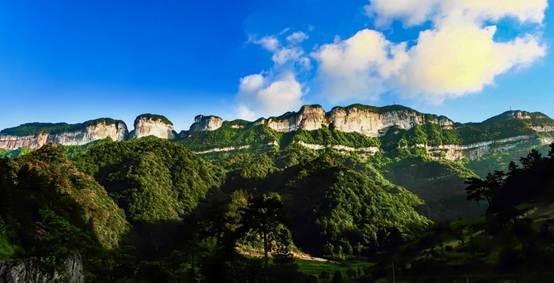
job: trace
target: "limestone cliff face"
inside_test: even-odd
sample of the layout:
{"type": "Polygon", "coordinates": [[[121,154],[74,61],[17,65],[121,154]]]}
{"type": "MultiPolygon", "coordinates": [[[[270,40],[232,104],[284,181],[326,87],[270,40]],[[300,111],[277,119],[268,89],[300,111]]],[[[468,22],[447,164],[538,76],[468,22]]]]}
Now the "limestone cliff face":
{"type": "Polygon", "coordinates": [[[531,126],[531,130],[532,128],[535,132],[542,133],[554,133],[554,126],[548,125],[541,125],[539,126],[531,126]]]}
{"type": "Polygon", "coordinates": [[[50,133],[43,131],[39,131],[39,133],[20,136],[21,135],[0,134],[0,148],[9,150],[13,150],[24,147],[35,149],[39,148],[48,143],[67,145],[83,145],[98,140],[104,139],[108,137],[115,141],[119,141],[124,140],[128,134],[127,126],[121,121],[110,122],[102,121],[88,121],[81,125],[72,125],[73,130],[56,133],[50,133]]]}
{"type": "Polygon", "coordinates": [[[223,124],[224,120],[221,118],[217,116],[207,116],[199,115],[195,117],[195,121],[196,122],[191,125],[190,130],[191,132],[208,131],[214,131],[220,128],[223,124]]]}
{"type": "MultiPolygon", "coordinates": [[[[443,159],[452,160],[452,161],[465,159],[472,160],[478,159],[490,153],[506,151],[511,149],[521,144],[535,141],[538,137],[530,136],[516,136],[516,137],[487,141],[464,145],[444,145],[438,146],[418,145],[418,147],[425,148],[430,157],[437,159],[443,159]]],[[[541,144],[543,141],[539,141],[541,144]]]]}
{"type": "Polygon", "coordinates": [[[70,132],[59,134],[48,135],[46,142],[47,143],[69,145],[83,145],[98,140],[108,138],[108,137],[115,141],[121,141],[127,138],[128,132],[126,124],[122,122],[118,122],[113,124],[100,123],[86,126],[85,131],[70,132]]]}
{"type": "Polygon", "coordinates": [[[25,147],[27,148],[36,149],[41,147],[47,143],[48,135],[49,134],[41,133],[40,134],[23,136],[5,135],[0,135],[0,148],[8,150],[13,150],[25,147]]]}
{"type": "Polygon", "coordinates": [[[321,129],[323,127],[333,126],[336,130],[344,132],[356,132],[371,137],[383,136],[390,127],[397,127],[403,129],[410,129],[416,125],[426,123],[434,123],[439,125],[444,129],[450,129],[454,126],[454,122],[445,117],[425,114],[406,108],[391,109],[381,108],[373,108],[361,106],[340,107],[336,107],[327,113],[321,106],[303,106],[299,112],[290,112],[279,117],[262,120],[265,123],[272,129],[279,132],[288,132],[300,130],[304,130],[309,131],[321,129]]]}
{"type": "Polygon", "coordinates": [[[438,117],[433,115],[423,114],[410,109],[385,109],[378,111],[365,107],[353,106],[348,108],[336,107],[329,114],[329,123],[333,125],[336,130],[344,132],[355,132],[372,137],[376,137],[384,135],[389,128],[394,127],[406,130],[413,128],[414,126],[426,123],[432,123],[440,125],[444,129],[451,129],[455,123],[447,118],[442,116],[438,117]]]}
{"type": "MultiPolygon", "coordinates": [[[[375,107],[355,104],[347,107],[335,107],[328,113],[320,105],[310,105],[304,106],[297,112],[289,112],[279,117],[263,118],[257,120],[251,125],[264,125],[278,132],[292,132],[300,130],[313,131],[326,127],[333,128],[337,131],[351,133],[359,133],[369,137],[380,137],[386,134],[388,130],[394,128],[408,130],[418,125],[431,124],[437,125],[444,130],[453,130],[453,134],[463,134],[460,130],[467,124],[458,124],[444,116],[421,113],[409,108],[397,105],[381,107],[375,107]]],[[[493,152],[509,150],[517,146],[527,144],[544,144],[554,141],[554,122],[547,116],[541,113],[533,113],[522,111],[509,111],[479,123],[471,123],[470,127],[476,127],[481,131],[491,131],[490,127],[499,127],[499,131],[505,131],[510,128],[512,124],[532,130],[537,134],[521,132],[512,136],[507,133],[500,134],[503,138],[492,140],[485,140],[469,144],[448,144],[437,146],[431,146],[424,144],[415,146],[425,149],[430,157],[438,159],[458,160],[467,159],[477,159],[493,152]],[[513,123],[516,120],[524,121],[524,123],[513,123]]],[[[206,117],[199,115],[190,130],[200,130],[204,131],[218,129],[223,122],[220,118],[212,116],[206,117]]],[[[334,149],[346,151],[373,153],[383,150],[379,148],[353,148],[338,144],[334,149]]],[[[329,147],[323,139],[319,144],[298,143],[302,146],[312,149],[324,149],[329,147]]],[[[238,126],[232,128],[239,129],[243,126],[238,126]]]]}
{"type": "Polygon", "coordinates": [[[315,105],[313,106],[303,106],[299,112],[290,112],[283,115],[279,117],[274,118],[270,118],[265,121],[270,129],[280,132],[288,132],[300,130],[305,130],[309,131],[316,130],[328,125],[325,110],[321,106],[315,105]]]}
{"type": "Polygon", "coordinates": [[[174,139],[175,135],[173,124],[166,118],[162,116],[149,114],[144,114],[139,116],[135,119],[133,136],[139,138],[149,136],[154,136],[163,139],[174,139]]]}

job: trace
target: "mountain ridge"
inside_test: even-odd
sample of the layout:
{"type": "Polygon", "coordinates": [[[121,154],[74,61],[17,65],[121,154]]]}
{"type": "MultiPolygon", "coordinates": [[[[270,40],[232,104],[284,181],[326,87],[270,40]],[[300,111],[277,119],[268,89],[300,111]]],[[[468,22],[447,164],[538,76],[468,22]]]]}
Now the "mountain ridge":
{"type": "Polygon", "coordinates": [[[423,150],[431,157],[439,159],[444,158],[454,160],[477,157],[494,150],[490,147],[509,147],[517,143],[530,141],[545,144],[554,140],[554,120],[542,113],[517,110],[507,111],[478,123],[458,123],[443,115],[423,113],[403,105],[392,105],[380,107],[358,104],[354,104],[347,106],[335,106],[328,112],[320,105],[303,105],[298,112],[288,112],[276,117],[260,118],[254,121],[236,120],[226,121],[215,115],[197,115],[194,122],[187,131],[176,132],[171,121],[162,115],[148,114],[139,115],[135,120],[133,129],[130,133],[123,121],[106,118],[97,119],[78,124],[56,123],[29,123],[0,131],[0,148],[13,150],[25,147],[36,149],[47,143],[67,145],[81,145],[107,138],[118,141],[149,136],[173,140],[183,143],[198,152],[219,152],[263,146],[277,147],[295,143],[310,149],[318,150],[331,148],[337,150],[371,153],[384,152],[396,152],[404,150],[423,150]]]}

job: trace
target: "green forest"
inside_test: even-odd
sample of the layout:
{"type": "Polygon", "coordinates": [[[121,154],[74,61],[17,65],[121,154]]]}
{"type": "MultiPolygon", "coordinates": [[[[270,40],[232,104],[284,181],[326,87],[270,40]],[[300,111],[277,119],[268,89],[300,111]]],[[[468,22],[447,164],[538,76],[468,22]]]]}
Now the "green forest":
{"type": "Polygon", "coordinates": [[[394,282],[421,282],[470,279],[474,282],[502,279],[520,279],[529,272],[552,277],[549,268],[554,250],[554,239],[549,227],[554,212],[551,205],[554,163],[554,147],[548,152],[532,151],[516,162],[510,162],[505,171],[477,174],[464,163],[430,159],[415,152],[398,152],[399,156],[345,154],[331,150],[313,152],[292,143],[279,150],[263,148],[199,156],[187,148],[186,144],[149,137],[119,142],[104,140],[81,146],[47,145],[35,151],[5,152],[0,164],[0,259],[38,258],[42,269],[52,271],[61,269],[66,258],[77,254],[83,259],[85,282],[394,282]]]}

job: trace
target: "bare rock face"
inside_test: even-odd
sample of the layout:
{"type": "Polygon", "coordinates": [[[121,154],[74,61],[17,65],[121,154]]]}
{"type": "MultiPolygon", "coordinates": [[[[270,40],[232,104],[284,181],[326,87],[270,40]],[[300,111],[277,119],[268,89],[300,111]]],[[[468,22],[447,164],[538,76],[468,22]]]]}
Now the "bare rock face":
{"type": "Polygon", "coordinates": [[[164,117],[159,115],[148,114],[144,114],[139,116],[135,119],[134,125],[135,129],[133,135],[138,138],[149,136],[154,136],[163,139],[173,139],[175,135],[173,125],[168,119],[164,117]]]}
{"type": "Polygon", "coordinates": [[[535,132],[542,133],[554,133],[554,126],[548,125],[541,125],[539,126],[531,126],[531,129],[535,131],[535,132]]]}
{"type": "Polygon", "coordinates": [[[410,109],[376,109],[360,106],[345,107],[347,108],[338,107],[334,108],[328,115],[329,123],[333,125],[336,130],[344,132],[356,132],[371,137],[376,137],[384,135],[389,128],[394,127],[406,130],[413,128],[414,126],[423,124],[427,122],[437,124],[446,129],[452,129],[454,122],[445,117],[439,117],[432,115],[423,114],[410,109]]]}
{"type": "Polygon", "coordinates": [[[85,131],[69,132],[60,134],[48,135],[47,143],[67,145],[81,145],[89,143],[98,140],[108,138],[108,137],[115,141],[121,141],[125,139],[128,135],[128,131],[124,122],[118,122],[114,124],[101,123],[97,124],[93,124],[86,126],[85,131]]]}
{"type": "Polygon", "coordinates": [[[444,145],[438,146],[418,145],[422,148],[425,148],[430,157],[436,159],[444,159],[453,161],[465,159],[472,160],[479,159],[488,154],[495,152],[502,152],[513,148],[521,144],[531,142],[537,137],[524,135],[525,136],[519,136],[496,140],[485,141],[477,143],[462,145],[444,145]]]}
{"type": "Polygon", "coordinates": [[[17,260],[7,261],[0,261],[0,282],[10,283],[29,282],[58,282],[79,283],[84,282],[83,265],[80,255],[76,254],[68,257],[64,260],[62,265],[54,270],[42,267],[38,259],[17,260]]]}
{"type": "Polygon", "coordinates": [[[318,105],[314,105],[310,106],[306,105],[301,108],[299,112],[290,112],[276,118],[269,118],[267,121],[267,125],[272,129],[279,132],[288,132],[300,130],[300,129],[309,131],[316,130],[328,125],[325,111],[322,107],[318,105]]]}
{"type": "Polygon", "coordinates": [[[208,131],[214,131],[220,128],[223,124],[224,120],[221,118],[217,116],[207,116],[199,115],[195,117],[195,121],[196,122],[191,125],[190,130],[191,132],[208,131]]]}
{"type": "Polygon", "coordinates": [[[512,111],[510,113],[513,118],[513,119],[524,120],[528,120],[532,119],[530,113],[523,111],[512,111]]]}
{"type": "Polygon", "coordinates": [[[115,141],[120,141],[125,139],[129,133],[124,122],[120,121],[115,121],[104,119],[98,119],[100,120],[88,121],[82,124],[70,125],[66,126],[71,130],[53,133],[49,132],[48,124],[43,124],[46,130],[41,130],[39,126],[36,133],[26,135],[4,134],[0,134],[0,148],[9,150],[13,150],[24,147],[32,149],[37,149],[48,143],[66,145],[83,145],[98,140],[109,138],[115,141]]]}
{"type": "MultiPolygon", "coordinates": [[[[265,124],[270,128],[278,132],[291,132],[299,130],[311,131],[318,130],[325,127],[334,127],[335,130],[343,132],[356,132],[371,137],[378,137],[384,135],[389,128],[394,127],[407,130],[419,124],[432,123],[439,125],[444,129],[452,129],[455,123],[447,117],[423,114],[411,109],[403,107],[386,107],[382,108],[359,105],[354,105],[347,107],[335,107],[330,112],[326,112],[320,105],[305,105],[297,112],[289,112],[277,117],[271,117],[267,119],[259,119],[254,122],[254,125],[260,125],[265,124]]],[[[207,130],[216,129],[224,122],[218,117],[212,116],[205,117],[200,115],[196,117],[196,121],[191,127],[191,131],[207,130]]]]}
{"type": "Polygon", "coordinates": [[[41,147],[47,143],[48,135],[49,134],[41,133],[40,134],[23,136],[7,135],[0,135],[0,148],[10,150],[14,150],[25,147],[27,148],[36,149],[41,147]]]}

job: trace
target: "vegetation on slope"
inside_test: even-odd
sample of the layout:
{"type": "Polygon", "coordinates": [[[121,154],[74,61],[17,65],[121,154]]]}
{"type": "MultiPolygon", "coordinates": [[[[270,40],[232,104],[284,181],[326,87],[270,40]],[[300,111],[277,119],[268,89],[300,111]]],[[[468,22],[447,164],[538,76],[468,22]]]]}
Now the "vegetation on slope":
{"type": "Polygon", "coordinates": [[[173,125],[173,123],[166,117],[162,115],[147,113],[143,114],[142,114],[136,117],[134,124],[136,125],[139,120],[143,119],[147,119],[155,121],[158,121],[169,125],[173,125]]]}
{"type": "Polygon", "coordinates": [[[416,125],[411,129],[405,130],[395,127],[389,129],[385,135],[381,139],[383,150],[393,156],[399,155],[420,154],[426,155],[423,149],[417,147],[423,145],[434,146],[456,144],[460,144],[461,140],[456,130],[442,129],[439,125],[431,123],[427,123],[423,125],[416,125]]]}
{"type": "Polygon", "coordinates": [[[406,188],[417,195],[425,201],[424,213],[433,219],[442,221],[462,217],[476,216],[483,212],[486,206],[464,201],[465,199],[464,182],[467,178],[474,177],[474,173],[467,169],[461,164],[456,162],[429,160],[422,157],[414,156],[412,157],[395,160],[386,164],[384,169],[386,178],[392,182],[406,188]]]}
{"type": "MultiPolygon", "coordinates": [[[[295,141],[320,144],[349,143],[355,146],[368,146],[377,140],[327,130],[279,134],[263,126],[244,125],[239,130],[226,123],[221,131],[195,133],[177,143],[151,137],[122,142],[100,141],[84,146],[64,148],[72,163],[64,159],[62,147],[48,147],[16,159],[2,159],[0,163],[12,169],[0,171],[1,180],[12,180],[8,188],[27,188],[31,193],[18,195],[22,209],[12,206],[0,215],[7,229],[0,229],[0,255],[11,257],[15,254],[37,255],[37,249],[18,233],[41,235],[44,225],[53,236],[34,240],[53,248],[66,244],[67,252],[87,246],[110,249],[110,239],[124,239],[116,253],[102,255],[87,253],[93,265],[91,281],[115,281],[140,279],[153,282],[180,281],[199,281],[218,282],[230,278],[236,282],[278,282],[284,280],[295,282],[314,282],[315,276],[324,281],[336,276],[358,280],[369,273],[347,268],[337,270],[342,259],[376,257],[381,261],[372,268],[372,280],[390,268],[391,259],[401,255],[398,276],[412,276],[405,266],[421,271],[438,263],[428,258],[450,261],[475,249],[477,262],[487,267],[514,251],[504,251],[505,246],[489,249],[478,246],[479,241],[492,246],[491,236],[481,237],[488,226],[464,226],[459,230],[428,230],[432,222],[422,214],[440,220],[481,212],[487,208],[465,200],[463,180],[476,176],[461,163],[430,160],[417,151],[397,146],[403,137],[408,144],[449,142],[451,133],[430,124],[403,132],[399,129],[390,143],[399,149],[393,157],[381,154],[373,156],[339,153],[332,150],[312,151],[297,145],[295,141]],[[312,273],[311,277],[300,274],[296,261],[291,257],[291,251],[331,257],[339,262],[328,264],[329,272],[312,273]],[[277,141],[281,147],[253,146],[250,150],[204,155],[211,162],[193,153],[185,147],[208,149],[220,140],[225,141],[219,147],[248,144],[261,145],[277,141]],[[114,225],[102,212],[117,210],[127,230],[115,230],[113,235],[84,223],[100,223],[99,228],[114,225]],[[18,226],[25,208],[37,206],[37,200],[47,211],[24,217],[34,217],[43,224],[18,226]],[[101,200],[91,200],[79,193],[82,186],[102,195],[101,200]],[[267,252],[266,261],[258,260],[246,251],[267,252]],[[104,200],[112,204],[97,212],[90,203],[100,202],[105,207],[104,200]],[[26,168],[32,168],[39,173],[28,174],[26,168]],[[51,189],[34,191],[43,186],[51,189]],[[458,232],[464,239],[455,238],[458,232]]],[[[513,203],[508,207],[516,207],[520,217],[524,211],[544,220],[550,208],[544,204],[529,212],[529,202],[536,198],[517,194],[525,203],[513,203]]],[[[528,250],[509,239],[520,261],[528,250]]],[[[543,169],[541,174],[532,177],[547,183],[543,169]]],[[[522,165],[536,164],[526,159],[522,165]]]]}
{"type": "MultiPolygon", "coordinates": [[[[278,143],[282,149],[293,143],[302,142],[321,145],[341,145],[351,147],[367,147],[374,146],[381,147],[388,156],[403,156],[407,154],[426,155],[425,149],[420,146],[463,145],[499,140],[519,136],[540,136],[531,127],[536,126],[554,126],[554,121],[543,114],[522,112],[526,117],[514,118],[521,112],[507,112],[480,123],[455,124],[452,129],[444,128],[429,120],[442,118],[435,115],[425,114],[427,121],[408,130],[392,127],[388,129],[384,136],[377,138],[371,138],[358,133],[348,133],[336,131],[332,126],[312,131],[299,130],[287,133],[279,133],[261,125],[244,121],[225,122],[222,128],[209,132],[190,132],[180,141],[195,151],[217,148],[234,147],[249,145],[257,148],[267,146],[267,144],[278,143]]],[[[362,109],[381,113],[391,111],[416,111],[399,105],[383,107],[377,107],[355,104],[347,107],[335,107],[342,109],[362,109]]],[[[287,113],[278,118],[285,119],[294,113],[287,113]]]]}
{"type": "Polygon", "coordinates": [[[527,135],[535,135],[535,133],[524,120],[511,120],[510,122],[493,120],[493,121],[486,122],[475,124],[469,123],[456,128],[463,143],[464,144],[468,144],[494,140],[498,140],[513,137],[527,135]]]}
{"type": "Polygon", "coordinates": [[[530,127],[535,126],[554,126],[554,121],[547,116],[541,113],[534,113],[509,111],[479,123],[473,123],[461,124],[456,128],[463,143],[467,144],[493,140],[496,140],[525,135],[536,135],[536,132],[530,127]],[[521,113],[524,115],[528,115],[528,118],[516,118],[513,116],[517,113],[521,113]]]}
{"type": "Polygon", "coordinates": [[[95,246],[99,248],[110,249],[116,248],[129,227],[122,210],[118,208],[103,188],[90,177],[80,172],[70,163],[65,159],[62,146],[45,146],[40,150],[16,159],[0,159],[0,217],[9,229],[6,230],[12,243],[21,247],[24,254],[37,255],[61,255],[76,251],[82,251],[95,246]]]}
{"type": "Polygon", "coordinates": [[[165,220],[179,220],[183,216],[189,214],[196,206],[199,200],[203,198],[211,188],[217,188],[223,180],[223,173],[221,169],[203,160],[181,145],[151,137],[121,142],[105,142],[99,143],[89,148],[84,155],[78,156],[75,161],[82,171],[92,176],[106,189],[109,194],[126,212],[129,219],[133,221],[144,221],[149,222],[165,220]]]}
{"type": "Polygon", "coordinates": [[[14,150],[6,150],[0,149],[0,159],[8,157],[9,158],[16,158],[20,156],[22,156],[31,152],[33,151],[31,149],[26,147],[22,147],[14,150]]]}
{"type": "Polygon", "coordinates": [[[225,122],[222,127],[215,131],[205,131],[188,133],[187,136],[180,140],[179,141],[191,149],[197,151],[206,150],[215,148],[234,147],[246,146],[247,145],[258,148],[261,147],[266,147],[271,144],[280,140],[282,134],[274,131],[265,125],[258,125],[251,123],[237,124],[242,126],[244,128],[233,128],[233,125],[237,125],[236,121],[232,122],[225,122]]]}
{"type": "Polygon", "coordinates": [[[341,145],[355,148],[370,147],[379,147],[380,143],[378,138],[372,138],[356,132],[350,133],[343,132],[334,130],[333,127],[329,128],[325,127],[320,129],[311,131],[301,130],[284,134],[280,143],[282,146],[286,146],[292,143],[304,142],[304,143],[328,146],[335,145],[341,145]]]}
{"type": "Polygon", "coordinates": [[[519,158],[528,154],[533,149],[537,149],[541,154],[545,154],[549,151],[549,146],[540,144],[539,141],[528,142],[530,143],[519,144],[507,150],[496,152],[492,152],[478,159],[470,160],[465,161],[465,167],[471,170],[481,177],[485,177],[490,172],[502,169],[507,168],[510,163],[515,160],[519,164],[519,158]]]}
{"type": "Polygon", "coordinates": [[[227,190],[241,188],[259,193],[276,192],[282,194],[285,208],[295,245],[314,254],[337,256],[341,257],[351,255],[370,254],[378,248],[379,242],[395,228],[406,236],[415,230],[422,228],[431,222],[416,212],[416,208],[424,203],[412,193],[390,183],[372,166],[341,155],[330,152],[314,155],[310,150],[284,150],[277,153],[258,156],[242,156],[243,165],[232,171],[226,184],[227,190]]]}
{"type": "Polygon", "coordinates": [[[554,221],[554,211],[552,207],[554,178],[551,173],[554,168],[554,143],[549,154],[545,157],[535,150],[519,160],[519,165],[512,161],[507,171],[493,171],[483,178],[472,177],[468,180],[466,189],[468,201],[488,202],[488,209],[482,217],[439,224],[413,241],[400,243],[380,259],[380,263],[373,268],[372,275],[368,279],[375,280],[380,277],[389,277],[393,269],[399,281],[417,282],[444,281],[448,282],[465,281],[494,282],[498,281],[539,282],[553,281],[554,275],[550,269],[554,261],[554,235],[551,226],[554,221]]]}

